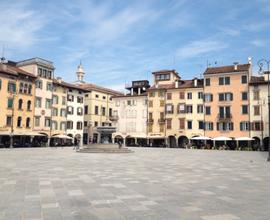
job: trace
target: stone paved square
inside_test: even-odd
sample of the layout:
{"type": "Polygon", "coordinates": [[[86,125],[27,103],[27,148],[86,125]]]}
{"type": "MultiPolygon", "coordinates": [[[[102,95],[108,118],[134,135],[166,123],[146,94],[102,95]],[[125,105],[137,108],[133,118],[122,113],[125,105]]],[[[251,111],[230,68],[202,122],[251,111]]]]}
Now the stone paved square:
{"type": "Polygon", "coordinates": [[[240,220],[270,220],[270,163],[266,162],[267,153],[259,152],[197,150],[144,148],[132,148],[136,153],[126,154],[98,154],[76,153],[70,148],[60,148],[56,149],[44,148],[29,148],[25,149],[0,149],[0,219],[11,220],[31,219],[56,220],[60,219],[121,220],[151,220],[240,220]]]}

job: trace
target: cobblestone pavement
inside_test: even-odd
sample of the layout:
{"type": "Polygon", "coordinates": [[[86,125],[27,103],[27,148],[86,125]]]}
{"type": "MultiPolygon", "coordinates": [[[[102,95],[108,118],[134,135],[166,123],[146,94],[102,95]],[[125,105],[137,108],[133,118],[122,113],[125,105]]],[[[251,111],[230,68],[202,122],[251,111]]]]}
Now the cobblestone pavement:
{"type": "Polygon", "coordinates": [[[69,220],[73,219],[79,220],[83,219],[92,220],[122,220],[126,219],[159,220],[240,220],[270,220],[270,163],[266,162],[266,153],[256,152],[218,151],[173,149],[134,148],[135,153],[127,154],[88,154],[76,153],[70,148],[59,149],[36,148],[32,149],[0,149],[0,219],[14,220],[19,219],[69,220]]]}

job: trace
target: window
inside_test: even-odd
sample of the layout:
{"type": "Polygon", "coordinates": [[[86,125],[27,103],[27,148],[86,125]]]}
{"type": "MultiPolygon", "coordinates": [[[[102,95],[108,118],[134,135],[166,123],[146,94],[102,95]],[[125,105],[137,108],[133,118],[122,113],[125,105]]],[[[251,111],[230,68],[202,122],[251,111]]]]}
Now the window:
{"type": "Polygon", "coordinates": [[[166,119],[167,129],[171,129],[172,127],[172,119],[166,119]]]}
{"type": "Polygon", "coordinates": [[[32,94],[32,86],[33,85],[29,84],[28,89],[28,94],[32,94]]]}
{"type": "Polygon", "coordinates": [[[202,121],[198,121],[198,128],[200,129],[204,129],[204,122],[202,121]]]}
{"type": "Polygon", "coordinates": [[[188,93],[187,94],[187,99],[192,99],[192,93],[190,92],[188,93]]]}
{"type": "Polygon", "coordinates": [[[242,98],[243,102],[244,100],[248,100],[248,93],[246,92],[242,92],[242,98]]]}
{"type": "Polygon", "coordinates": [[[198,92],[198,99],[203,99],[203,92],[198,92]]]}
{"type": "Polygon", "coordinates": [[[40,125],[40,116],[35,116],[35,122],[34,120],[35,124],[35,127],[39,127],[40,125]]]}
{"type": "Polygon", "coordinates": [[[155,97],[155,92],[150,92],[149,95],[149,97],[155,97]]]}
{"type": "Polygon", "coordinates": [[[149,100],[148,104],[149,102],[149,107],[153,107],[153,102],[154,101],[150,100],[149,100]]]}
{"type": "Polygon", "coordinates": [[[88,114],[88,105],[85,105],[84,108],[84,114],[88,114]]]}
{"type": "Polygon", "coordinates": [[[185,99],[185,93],[183,92],[179,92],[179,99],[185,99]]]}
{"type": "Polygon", "coordinates": [[[185,118],[180,118],[179,121],[179,129],[185,129],[185,118]]]}
{"type": "Polygon", "coordinates": [[[58,104],[58,96],[54,95],[53,94],[52,100],[52,104],[58,104]]]}
{"type": "Polygon", "coordinates": [[[127,105],[130,106],[131,106],[131,100],[127,100],[127,105]]]}
{"type": "Polygon", "coordinates": [[[16,83],[14,82],[9,81],[8,84],[8,92],[13,93],[17,92],[16,91],[16,83]]]}
{"type": "Polygon", "coordinates": [[[172,98],[172,93],[167,93],[167,100],[171,100],[172,98]]]}
{"type": "Polygon", "coordinates": [[[12,116],[7,116],[6,119],[6,126],[9,127],[12,125],[12,116]]]}
{"type": "Polygon", "coordinates": [[[263,129],[263,122],[259,121],[256,121],[252,123],[252,130],[257,131],[262,131],[263,129]]]}
{"type": "Polygon", "coordinates": [[[173,105],[171,104],[166,104],[165,109],[166,109],[166,113],[169,114],[173,114],[173,105]]]}
{"type": "Polygon", "coordinates": [[[170,79],[170,74],[157,74],[155,78],[156,78],[157,81],[168,80],[170,79]]]}
{"type": "Polygon", "coordinates": [[[23,100],[21,99],[19,99],[18,104],[18,109],[21,110],[22,110],[23,102],[23,100]]]}
{"type": "Polygon", "coordinates": [[[53,108],[52,111],[52,116],[58,116],[58,109],[57,108],[53,108]]]}
{"type": "Polygon", "coordinates": [[[64,96],[62,96],[62,105],[66,105],[66,97],[64,96]]]}
{"type": "Polygon", "coordinates": [[[243,84],[247,84],[247,75],[242,75],[241,78],[241,83],[243,84]]]}
{"type": "Polygon", "coordinates": [[[164,113],[165,112],[160,112],[160,120],[165,120],[164,113]]]}
{"type": "Polygon", "coordinates": [[[178,113],[185,113],[185,108],[186,110],[185,105],[184,103],[183,103],[179,103],[178,106],[178,113]]]}
{"type": "Polygon", "coordinates": [[[97,94],[94,96],[97,98],[99,98],[99,95],[97,94]]]}
{"type": "Polygon", "coordinates": [[[18,117],[17,120],[17,127],[21,127],[22,125],[22,117],[18,117]]]}
{"type": "Polygon", "coordinates": [[[197,105],[197,113],[203,113],[204,107],[203,105],[197,105]]]}
{"type": "Polygon", "coordinates": [[[253,90],[253,100],[259,100],[260,99],[260,95],[259,90],[255,90],[254,92],[253,90]]]}
{"type": "Polygon", "coordinates": [[[72,115],[74,112],[74,108],[72,106],[68,106],[67,109],[67,114],[68,114],[72,115]]]}
{"type": "MultiPolygon", "coordinates": [[[[164,97],[165,92],[163,91],[158,91],[158,97],[164,97]]],[[[153,97],[154,97],[154,96],[153,95],[153,97]]]]}
{"type": "Polygon", "coordinates": [[[51,107],[51,99],[46,99],[45,108],[50,109],[51,107]]]}
{"type": "Polygon", "coordinates": [[[42,76],[42,68],[38,68],[38,76],[42,76]]]}
{"type": "Polygon", "coordinates": [[[260,115],[260,107],[261,106],[258,105],[254,106],[254,115],[260,115]]]}
{"type": "Polygon", "coordinates": [[[95,106],[95,115],[98,115],[99,114],[99,110],[98,106],[95,106]]]}
{"type": "Polygon", "coordinates": [[[188,130],[192,129],[192,121],[187,121],[187,129],[190,129],[188,130]]]}
{"type": "Polygon", "coordinates": [[[213,100],[213,95],[209,93],[205,93],[207,94],[204,94],[204,101],[207,102],[212,102],[213,100]]]}
{"type": "Polygon", "coordinates": [[[72,95],[68,95],[67,98],[68,101],[73,102],[74,100],[74,96],[72,95]]]}
{"type": "Polygon", "coordinates": [[[73,121],[67,121],[67,129],[73,129],[73,121]]]}
{"type": "Polygon", "coordinates": [[[66,129],[66,123],[65,122],[61,122],[60,125],[60,130],[65,131],[66,129]]]}
{"type": "Polygon", "coordinates": [[[104,101],[106,98],[105,96],[102,97],[104,101]]]}
{"type": "Polygon", "coordinates": [[[248,114],[248,105],[242,105],[242,114],[248,114]]]}
{"type": "Polygon", "coordinates": [[[149,121],[153,120],[153,113],[151,112],[149,112],[149,121]]]}
{"type": "Polygon", "coordinates": [[[43,85],[42,81],[41,80],[37,80],[36,83],[36,88],[42,89],[43,85]]]}
{"type": "Polygon", "coordinates": [[[111,118],[112,114],[112,108],[109,108],[109,115],[111,118]]]}
{"type": "Polygon", "coordinates": [[[227,118],[225,119],[230,118],[231,118],[231,112],[230,114],[231,110],[230,112],[230,106],[220,106],[219,109],[219,118],[223,119],[227,118]]]}
{"type": "Polygon", "coordinates": [[[205,130],[213,130],[213,122],[205,122],[205,130]]]}
{"type": "Polygon", "coordinates": [[[48,82],[47,81],[46,90],[49,91],[53,91],[53,87],[52,83],[48,82]]]}
{"type": "Polygon", "coordinates": [[[98,127],[98,122],[96,120],[94,123],[95,128],[96,127],[98,127]]]}
{"type": "Polygon", "coordinates": [[[40,97],[36,97],[35,100],[35,107],[40,108],[41,108],[42,98],[40,97]]]}
{"type": "Polygon", "coordinates": [[[193,106],[191,105],[186,105],[186,113],[193,113],[193,106]]]}
{"type": "Polygon", "coordinates": [[[249,129],[249,127],[250,123],[246,121],[242,122],[240,122],[240,130],[243,131],[248,131],[249,129]]]}
{"type": "Polygon", "coordinates": [[[79,96],[77,98],[77,103],[83,103],[83,97],[79,96]]]}
{"type": "Polygon", "coordinates": [[[78,107],[77,110],[77,115],[79,115],[79,116],[83,115],[83,108],[82,107],[78,107]]]}
{"type": "Polygon", "coordinates": [[[211,84],[211,82],[210,78],[206,78],[205,81],[205,86],[210,86],[211,84]]]}
{"type": "Polygon", "coordinates": [[[160,100],[160,107],[164,107],[165,105],[165,101],[164,100],[160,100]]]}
{"type": "Polygon", "coordinates": [[[51,119],[47,117],[45,117],[45,127],[50,127],[51,125],[51,119]]]}
{"type": "Polygon", "coordinates": [[[219,77],[219,85],[230,85],[230,77],[219,77]]]}
{"type": "Polygon", "coordinates": [[[27,102],[27,111],[31,111],[31,101],[29,99],[27,102]]]}
{"type": "Polygon", "coordinates": [[[12,109],[13,107],[13,98],[8,98],[7,108],[12,109]]]}
{"type": "Polygon", "coordinates": [[[219,101],[233,101],[233,94],[231,93],[219,93],[219,101]]]}
{"type": "Polygon", "coordinates": [[[66,109],[63,109],[63,107],[60,111],[60,116],[62,117],[66,117],[66,109]]]}
{"type": "Polygon", "coordinates": [[[82,130],[83,126],[82,127],[83,123],[81,122],[77,122],[76,128],[78,129],[76,130],[82,130]]]}
{"type": "Polygon", "coordinates": [[[52,124],[51,128],[52,126],[52,130],[58,130],[58,125],[57,121],[53,121],[51,122],[52,124]]]}
{"type": "Polygon", "coordinates": [[[30,128],[30,118],[28,116],[26,119],[26,128],[30,128]]]}
{"type": "Polygon", "coordinates": [[[84,127],[87,127],[88,126],[88,122],[86,121],[84,121],[84,127]]]}
{"type": "Polygon", "coordinates": [[[230,131],[234,130],[234,127],[232,122],[223,122],[219,123],[218,121],[217,126],[217,130],[222,131],[230,131]]]}
{"type": "Polygon", "coordinates": [[[210,106],[206,106],[205,109],[205,114],[207,115],[211,115],[211,107],[210,106]]]}

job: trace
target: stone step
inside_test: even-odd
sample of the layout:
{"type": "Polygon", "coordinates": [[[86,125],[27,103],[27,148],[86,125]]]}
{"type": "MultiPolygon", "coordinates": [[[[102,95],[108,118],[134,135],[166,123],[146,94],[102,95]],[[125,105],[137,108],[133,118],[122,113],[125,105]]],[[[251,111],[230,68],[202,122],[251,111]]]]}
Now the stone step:
{"type": "Polygon", "coordinates": [[[90,147],[88,148],[81,149],[77,152],[84,153],[130,153],[134,152],[132,151],[127,148],[120,148],[122,149],[114,148],[95,148],[91,147],[90,149],[90,147]]]}

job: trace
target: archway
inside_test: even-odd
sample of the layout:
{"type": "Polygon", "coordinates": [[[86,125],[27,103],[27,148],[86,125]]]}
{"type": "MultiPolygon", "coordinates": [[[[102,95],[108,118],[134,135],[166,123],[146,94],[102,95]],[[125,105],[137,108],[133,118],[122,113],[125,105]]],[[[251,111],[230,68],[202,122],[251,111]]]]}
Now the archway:
{"type": "Polygon", "coordinates": [[[178,147],[182,148],[186,148],[185,147],[189,142],[188,138],[185,136],[180,136],[178,139],[178,147]]]}
{"type": "Polygon", "coordinates": [[[10,136],[8,135],[0,135],[0,148],[9,148],[10,146],[10,136]]]}
{"type": "Polygon", "coordinates": [[[123,143],[124,140],[122,136],[118,135],[114,137],[114,143],[119,143],[119,142],[123,143]]]}
{"type": "Polygon", "coordinates": [[[254,141],[253,139],[251,143],[252,150],[256,150],[255,151],[259,150],[261,145],[261,141],[259,137],[253,137],[254,141]]]}
{"type": "Polygon", "coordinates": [[[132,136],[127,136],[126,139],[126,146],[135,146],[135,138],[131,137],[132,136]]]}
{"type": "Polygon", "coordinates": [[[168,138],[168,146],[171,148],[176,148],[177,147],[176,140],[175,136],[170,135],[168,138]]]}
{"type": "Polygon", "coordinates": [[[263,140],[263,149],[261,150],[265,151],[268,151],[268,141],[269,137],[265,137],[263,140]]]}

